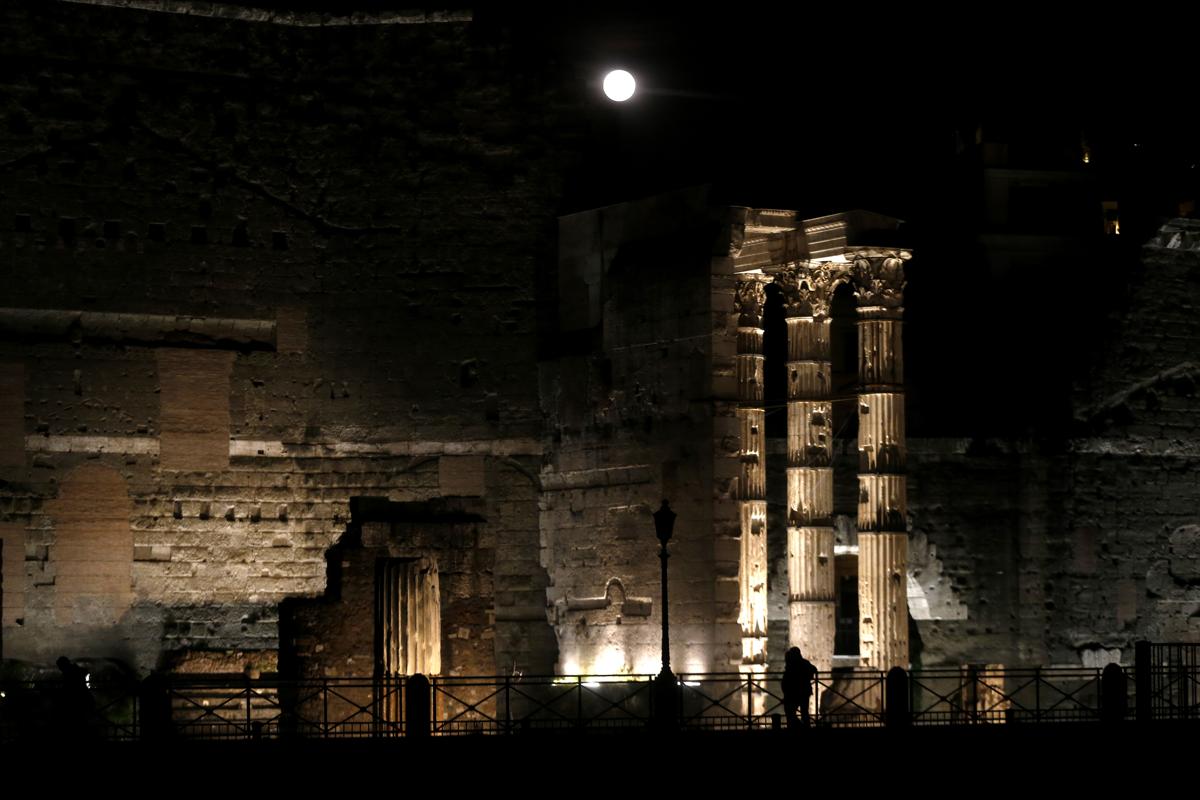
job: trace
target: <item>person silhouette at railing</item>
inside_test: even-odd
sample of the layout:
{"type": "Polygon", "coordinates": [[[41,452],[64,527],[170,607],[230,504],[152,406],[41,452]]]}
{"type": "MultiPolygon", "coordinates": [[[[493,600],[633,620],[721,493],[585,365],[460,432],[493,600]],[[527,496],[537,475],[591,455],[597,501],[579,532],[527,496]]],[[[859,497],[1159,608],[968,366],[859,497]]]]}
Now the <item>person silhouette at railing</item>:
{"type": "Polygon", "coordinates": [[[796,730],[801,725],[805,727],[811,726],[810,703],[813,692],[813,684],[817,674],[817,669],[812,663],[803,657],[801,650],[797,647],[792,647],[785,654],[785,669],[782,681],[784,704],[789,729],[796,730]],[[801,713],[801,720],[797,722],[797,708],[801,713]]]}
{"type": "Polygon", "coordinates": [[[174,733],[172,721],[172,700],[169,685],[164,675],[156,670],[151,670],[147,677],[141,683],[139,689],[139,711],[140,733],[143,740],[155,743],[161,743],[172,737],[174,733]]]}
{"type": "Polygon", "coordinates": [[[82,738],[88,735],[94,703],[88,685],[88,671],[65,656],[60,656],[55,663],[62,674],[61,720],[66,736],[82,738]]]}

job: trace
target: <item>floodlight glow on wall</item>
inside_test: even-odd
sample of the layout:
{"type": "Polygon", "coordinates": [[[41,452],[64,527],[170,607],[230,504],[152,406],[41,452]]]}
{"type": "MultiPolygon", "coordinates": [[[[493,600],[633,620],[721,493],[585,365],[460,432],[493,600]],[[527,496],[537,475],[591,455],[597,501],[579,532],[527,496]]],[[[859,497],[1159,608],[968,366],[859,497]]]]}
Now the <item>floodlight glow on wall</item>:
{"type": "Polygon", "coordinates": [[[614,102],[624,102],[632,97],[636,89],[636,82],[632,74],[625,70],[617,69],[609,72],[605,77],[603,83],[603,89],[606,96],[614,102]]]}

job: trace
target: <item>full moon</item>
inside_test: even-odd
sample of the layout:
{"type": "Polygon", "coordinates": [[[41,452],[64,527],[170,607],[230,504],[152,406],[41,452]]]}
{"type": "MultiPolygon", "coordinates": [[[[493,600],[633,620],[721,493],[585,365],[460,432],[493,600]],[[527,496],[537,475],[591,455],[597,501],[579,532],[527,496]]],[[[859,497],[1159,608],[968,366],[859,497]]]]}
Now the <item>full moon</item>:
{"type": "Polygon", "coordinates": [[[636,82],[632,74],[624,70],[613,70],[606,75],[603,82],[603,91],[609,99],[618,102],[626,101],[635,93],[636,82]]]}

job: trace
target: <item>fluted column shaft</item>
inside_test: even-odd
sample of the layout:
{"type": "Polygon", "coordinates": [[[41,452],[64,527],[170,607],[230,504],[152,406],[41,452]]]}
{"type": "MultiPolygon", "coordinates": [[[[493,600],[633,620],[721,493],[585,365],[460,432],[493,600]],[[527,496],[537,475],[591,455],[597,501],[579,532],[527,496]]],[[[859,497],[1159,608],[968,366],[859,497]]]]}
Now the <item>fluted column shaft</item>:
{"type": "Polygon", "coordinates": [[[738,280],[735,297],[735,310],[738,315],[736,370],[738,398],[739,444],[741,465],[738,488],[740,527],[739,580],[739,621],[742,639],[742,671],[765,671],[767,656],[767,577],[768,571],[767,540],[765,411],[763,403],[763,345],[762,308],[765,295],[761,276],[738,280]]]}
{"type": "Polygon", "coordinates": [[[908,533],[907,526],[905,408],[904,404],[901,294],[903,286],[902,261],[897,257],[859,259],[855,264],[858,302],[859,376],[858,412],[859,498],[857,519],[859,552],[860,653],[866,665],[883,671],[895,666],[909,667],[907,588],[908,533]]]}
{"type": "Polygon", "coordinates": [[[789,615],[789,638],[822,672],[831,669],[836,626],[835,611],[831,397],[830,324],[826,304],[816,315],[792,316],[786,320],[788,333],[787,472],[789,615]]]}

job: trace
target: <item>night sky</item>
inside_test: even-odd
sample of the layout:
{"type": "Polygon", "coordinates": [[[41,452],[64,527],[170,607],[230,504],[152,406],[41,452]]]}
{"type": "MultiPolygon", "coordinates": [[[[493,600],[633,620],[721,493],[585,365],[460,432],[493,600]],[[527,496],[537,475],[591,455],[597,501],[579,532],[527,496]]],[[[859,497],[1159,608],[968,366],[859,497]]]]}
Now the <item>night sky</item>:
{"type": "MultiPolygon", "coordinates": [[[[1110,164],[1137,156],[1162,180],[1200,157],[1181,83],[1192,73],[1185,43],[1172,44],[1179,29],[1163,20],[1026,18],[1008,4],[1002,14],[973,9],[974,20],[949,15],[873,17],[868,10],[799,11],[763,10],[705,15],[650,15],[592,9],[516,22],[552,52],[560,69],[573,73],[597,106],[591,166],[568,202],[584,206],[677,185],[714,181],[728,186],[731,202],[825,213],[829,208],[863,205],[907,219],[921,214],[944,199],[946,179],[962,146],[978,126],[1005,126],[1024,136],[1075,143],[1084,137],[1110,164]],[[644,91],[623,106],[606,103],[595,84],[606,69],[620,64],[636,74],[644,91]]],[[[513,23],[511,17],[479,12],[480,24],[513,23]]]]}
{"type": "MultiPolygon", "coordinates": [[[[908,7],[881,18],[868,9],[799,10],[733,9],[705,16],[591,9],[515,22],[532,52],[543,52],[578,96],[590,130],[583,156],[570,174],[561,209],[566,213],[695,184],[713,184],[719,199],[730,204],[795,209],[804,217],[863,207],[907,220],[900,242],[917,254],[909,270],[906,325],[910,435],[918,436],[1011,436],[1058,440],[1076,433],[1071,404],[1110,348],[1129,276],[1136,270],[1140,243],[1198,193],[1200,138],[1194,134],[1185,82],[1192,75],[1184,14],[1168,20],[1145,14],[1114,19],[1086,13],[1056,18],[1010,4],[914,15],[908,7]],[[1011,168],[1087,173],[1088,196],[1035,209],[1023,229],[992,231],[983,219],[984,172],[976,137],[1010,144],[1011,168]],[[982,241],[993,232],[1045,236],[1015,267],[998,269],[982,241]],[[625,105],[608,102],[600,92],[599,77],[616,65],[634,72],[643,91],[625,105]],[[1119,200],[1124,237],[1102,235],[1100,199],[1119,200]],[[1052,247],[1055,236],[1071,241],[1067,256],[1052,247]],[[1080,163],[1086,145],[1092,163],[1080,163]]],[[[478,24],[514,24],[512,17],[480,12],[478,24]]]]}
{"type": "MultiPolygon", "coordinates": [[[[1119,16],[1083,7],[1057,12],[1039,3],[921,9],[796,4],[662,10],[631,3],[572,3],[556,8],[436,5],[429,8],[470,10],[481,38],[500,28],[518,44],[517,69],[540,73],[579,105],[587,135],[582,158],[572,171],[561,211],[565,213],[699,183],[718,184],[731,203],[795,209],[815,216],[836,208],[865,207],[913,220],[959,200],[945,197],[956,160],[980,124],[992,131],[1001,126],[1021,136],[1076,145],[1084,138],[1107,167],[1134,168],[1153,183],[1188,184],[1186,170],[1200,158],[1200,138],[1192,134],[1189,82],[1196,74],[1189,35],[1196,11],[1127,9],[1119,16]],[[607,102],[599,88],[603,73],[616,66],[635,73],[640,93],[625,105],[607,102]]],[[[259,0],[231,4],[343,15],[413,8],[390,0],[259,0]]]]}

